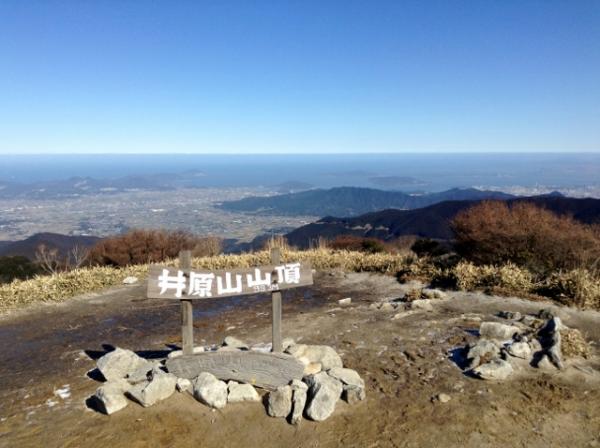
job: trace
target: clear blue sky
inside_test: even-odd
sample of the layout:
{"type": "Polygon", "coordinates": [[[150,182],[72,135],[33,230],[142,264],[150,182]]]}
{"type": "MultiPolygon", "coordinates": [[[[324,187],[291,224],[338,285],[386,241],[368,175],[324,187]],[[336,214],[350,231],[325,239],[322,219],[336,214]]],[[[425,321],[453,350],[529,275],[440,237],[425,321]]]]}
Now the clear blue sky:
{"type": "Polygon", "coordinates": [[[565,151],[600,151],[600,1],[474,0],[470,1],[237,1],[67,1],[1,0],[0,5],[0,153],[183,152],[236,153],[273,152],[565,151]]]}

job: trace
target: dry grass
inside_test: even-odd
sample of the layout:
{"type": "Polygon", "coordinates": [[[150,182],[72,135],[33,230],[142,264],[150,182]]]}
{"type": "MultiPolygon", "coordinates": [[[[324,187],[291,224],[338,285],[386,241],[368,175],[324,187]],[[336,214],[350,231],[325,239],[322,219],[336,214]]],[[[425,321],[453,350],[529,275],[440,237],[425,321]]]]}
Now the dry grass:
{"type": "MultiPolygon", "coordinates": [[[[23,281],[16,280],[8,284],[0,285],[0,315],[13,309],[41,302],[61,302],[77,295],[98,291],[108,287],[120,285],[125,277],[130,276],[145,278],[148,271],[148,263],[124,268],[108,267],[93,267],[77,269],[72,271],[48,276],[36,276],[35,278],[23,281]]],[[[282,251],[282,261],[309,261],[314,269],[321,270],[340,269],[348,271],[364,271],[394,274],[410,262],[407,257],[388,254],[369,254],[345,251],[333,251],[325,249],[316,249],[305,251],[295,251],[283,246],[282,251]]],[[[210,257],[194,258],[192,262],[194,267],[214,270],[241,267],[249,267],[270,264],[270,253],[266,251],[247,254],[237,255],[221,255],[210,257]]],[[[174,260],[163,264],[175,264],[174,260]]]]}
{"type": "Polygon", "coordinates": [[[571,329],[565,329],[560,331],[561,339],[561,351],[565,358],[581,357],[587,359],[591,353],[589,345],[579,330],[569,328],[571,329]]]}
{"type": "MultiPolygon", "coordinates": [[[[582,269],[556,273],[549,277],[536,282],[529,271],[510,263],[500,266],[478,266],[468,262],[461,262],[449,269],[441,269],[433,265],[429,259],[406,255],[386,253],[371,253],[330,249],[323,247],[302,251],[292,250],[282,241],[272,240],[268,247],[281,247],[282,262],[302,261],[311,263],[313,268],[321,271],[338,270],[353,272],[372,272],[396,275],[402,280],[414,279],[444,281],[462,290],[474,290],[481,289],[489,291],[500,290],[527,297],[536,292],[568,305],[600,309],[600,283],[598,275],[582,269]]],[[[146,277],[149,264],[121,267],[88,267],[48,276],[40,276],[24,281],[18,280],[0,286],[0,314],[38,302],[61,302],[77,295],[98,291],[108,287],[120,285],[125,277],[133,275],[141,279],[146,277]]],[[[264,251],[238,255],[222,255],[194,258],[192,262],[194,267],[213,270],[270,264],[270,252],[264,251]]],[[[175,264],[174,259],[163,264],[175,264]]]]}
{"type": "Polygon", "coordinates": [[[449,274],[454,276],[458,289],[465,290],[500,288],[518,293],[526,293],[531,291],[534,286],[533,277],[531,273],[513,264],[509,263],[499,267],[490,265],[477,266],[469,262],[460,262],[453,268],[449,274]]]}

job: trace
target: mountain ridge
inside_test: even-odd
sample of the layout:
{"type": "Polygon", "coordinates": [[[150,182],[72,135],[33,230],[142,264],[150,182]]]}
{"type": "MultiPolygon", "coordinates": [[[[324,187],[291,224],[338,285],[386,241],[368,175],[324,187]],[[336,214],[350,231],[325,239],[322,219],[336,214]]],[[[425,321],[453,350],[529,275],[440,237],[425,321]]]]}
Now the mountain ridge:
{"type": "MultiPolygon", "coordinates": [[[[450,222],[456,214],[480,202],[476,200],[469,201],[443,201],[420,209],[406,210],[389,209],[365,214],[355,217],[340,218],[329,216],[307,225],[300,227],[285,235],[290,244],[302,248],[306,248],[314,241],[320,238],[332,239],[342,235],[349,235],[378,238],[384,240],[392,240],[404,235],[414,235],[419,237],[446,240],[453,238],[450,222]]],[[[586,224],[600,224],[600,199],[586,198],[571,198],[554,195],[544,195],[531,197],[515,198],[505,201],[510,205],[517,202],[530,202],[554,212],[559,215],[571,215],[575,219],[586,224]]]]}
{"type": "Polygon", "coordinates": [[[385,209],[413,209],[420,208],[440,202],[450,200],[510,199],[516,196],[498,191],[482,190],[471,188],[461,189],[457,188],[435,193],[413,194],[403,192],[359,187],[336,187],[329,189],[314,189],[300,192],[264,197],[249,197],[234,201],[224,202],[218,205],[221,209],[237,212],[299,216],[356,216],[385,209]]]}

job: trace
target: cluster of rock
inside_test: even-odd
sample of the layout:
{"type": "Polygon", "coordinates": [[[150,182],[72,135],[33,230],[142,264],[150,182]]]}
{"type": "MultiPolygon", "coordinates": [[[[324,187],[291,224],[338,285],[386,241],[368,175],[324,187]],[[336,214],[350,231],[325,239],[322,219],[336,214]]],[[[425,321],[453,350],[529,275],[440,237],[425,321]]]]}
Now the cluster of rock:
{"type": "Polygon", "coordinates": [[[441,300],[446,300],[448,297],[446,293],[438,289],[430,288],[414,288],[406,293],[404,296],[391,300],[385,300],[371,304],[370,308],[374,310],[385,311],[400,311],[399,318],[403,313],[414,311],[432,311],[435,302],[441,300]]]}
{"type": "Polygon", "coordinates": [[[551,368],[560,369],[564,368],[561,349],[561,336],[560,331],[566,328],[558,317],[553,316],[547,310],[542,310],[537,318],[529,315],[523,316],[517,312],[502,312],[498,316],[513,321],[509,324],[497,322],[482,322],[479,331],[480,337],[475,343],[467,345],[464,349],[467,361],[466,370],[478,377],[487,380],[503,380],[509,377],[514,371],[516,366],[525,364],[540,368],[551,368]]]}
{"type": "MultiPolygon", "coordinates": [[[[149,361],[126,349],[117,348],[98,359],[96,367],[106,380],[93,395],[98,408],[102,413],[111,414],[126,407],[129,399],[145,407],[151,406],[169,397],[176,391],[190,394],[200,402],[213,408],[220,409],[231,403],[260,401],[262,397],[253,385],[230,380],[226,382],[209,372],[202,372],[194,379],[179,378],[166,370],[161,360],[149,361]]],[[[268,392],[266,399],[267,412],[270,416],[288,418],[293,425],[299,423],[303,416],[315,421],[326,420],[334,411],[338,400],[342,399],[351,404],[365,399],[365,383],[356,371],[343,367],[341,358],[333,348],[328,346],[297,344],[288,338],[284,343],[286,353],[294,357],[304,365],[304,375],[302,379],[292,379],[289,384],[268,392]]],[[[196,352],[207,351],[252,350],[263,351],[270,350],[270,344],[259,344],[251,347],[232,337],[227,337],[221,347],[200,347],[196,352]]],[[[179,356],[181,352],[171,352],[170,357],[179,356]]]]}

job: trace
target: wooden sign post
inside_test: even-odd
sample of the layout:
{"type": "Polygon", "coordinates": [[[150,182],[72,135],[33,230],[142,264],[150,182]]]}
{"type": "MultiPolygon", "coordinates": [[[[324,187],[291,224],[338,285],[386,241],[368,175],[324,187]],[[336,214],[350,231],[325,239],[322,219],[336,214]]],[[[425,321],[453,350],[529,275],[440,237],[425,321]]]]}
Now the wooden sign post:
{"type": "Polygon", "coordinates": [[[192,300],[200,299],[228,297],[270,292],[272,297],[272,352],[282,353],[282,290],[313,284],[311,264],[298,262],[292,263],[281,263],[281,255],[278,247],[271,250],[271,265],[251,268],[222,270],[193,270],[191,266],[191,251],[180,251],[178,268],[162,266],[150,266],[147,293],[147,298],[175,299],[180,300],[182,320],[181,326],[183,355],[193,355],[193,315],[192,300]]]}
{"type": "MultiPolygon", "coordinates": [[[[193,310],[192,301],[188,299],[181,299],[181,310],[182,322],[181,326],[182,336],[182,350],[184,355],[189,355],[193,354],[193,310]]],[[[181,251],[179,255],[179,267],[188,276],[191,269],[191,251],[187,250],[185,251],[181,251]]]]}
{"type": "MultiPolygon", "coordinates": [[[[273,291],[271,295],[272,297],[272,351],[278,353],[283,351],[282,340],[282,331],[281,327],[282,315],[282,296],[280,291],[273,291]]],[[[280,248],[272,248],[271,253],[271,263],[275,266],[280,264],[280,248]]],[[[275,270],[273,274],[275,282],[277,282],[277,272],[275,270]]]]}

